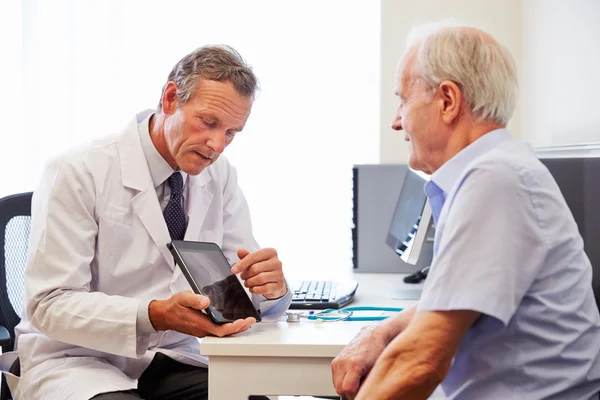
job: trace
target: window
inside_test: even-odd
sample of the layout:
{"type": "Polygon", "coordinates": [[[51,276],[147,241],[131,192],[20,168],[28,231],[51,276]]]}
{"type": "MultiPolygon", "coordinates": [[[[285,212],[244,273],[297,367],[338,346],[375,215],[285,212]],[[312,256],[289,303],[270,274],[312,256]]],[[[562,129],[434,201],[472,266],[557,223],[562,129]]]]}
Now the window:
{"type": "Polygon", "coordinates": [[[121,130],[136,111],[156,107],[166,76],[176,61],[195,47],[212,43],[226,43],[236,48],[254,68],[262,87],[247,126],[224,153],[238,169],[240,183],[250,204],[255,234],[260,245],[277,248],[287,272],[293,274],[315,274],[336,276],[351,269],[351,248],[352,164],[377,162],[379,158],[379,65],[380,2],[332,0],[295,2],[265,1],[124,1],[83,2],[72,0],[57,0],[52,2],[26,1],[12,11],[11,28],[18,41],[5,39],[16,62],[11,68],[10,91],[17,95],[16,99],[2,99],[12,104],[14,115],[8,134],[3,132],[2,161],[3,179],[0,195],[35,189],[46,159],[73,146],[121,130]]]}

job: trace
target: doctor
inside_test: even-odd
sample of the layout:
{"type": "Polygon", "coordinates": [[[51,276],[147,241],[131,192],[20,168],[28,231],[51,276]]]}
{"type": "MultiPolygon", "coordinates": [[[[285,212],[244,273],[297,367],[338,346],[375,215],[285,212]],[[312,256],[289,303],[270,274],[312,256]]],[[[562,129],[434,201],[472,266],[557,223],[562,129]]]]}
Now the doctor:
{"type": "Polygon", "coordinates": [[[238,53],[226,45],[198,48],[178,62],[169,74],[157,111],[138,114],[121,134],[111,136],[70,152],[49,163],[33,199],[31,239],[25,278],[25,307],[23,319],[16,331],[22,374],[14,395],[16,399],[202,399],[207,397],[207,358],[200,355],[197,337],[209,335],[225,336],[245,331],[256,321],[251,318],[220,326],[215,325],[200,311],[208,306],[210,299],[192,293],[186,280],[175,265],[166,245],[173,239],[214,242],[220,245],[230,262],[236,262],[231,272],[239,273],[264,318],[278,318],[288,307],[291,297],[285,282],[281,264],[274,249],[260,249],[252,234],[249,209],[237,182],[236,171],[221,154],[246,124],[257,88],[257,78],[238,53]]]}

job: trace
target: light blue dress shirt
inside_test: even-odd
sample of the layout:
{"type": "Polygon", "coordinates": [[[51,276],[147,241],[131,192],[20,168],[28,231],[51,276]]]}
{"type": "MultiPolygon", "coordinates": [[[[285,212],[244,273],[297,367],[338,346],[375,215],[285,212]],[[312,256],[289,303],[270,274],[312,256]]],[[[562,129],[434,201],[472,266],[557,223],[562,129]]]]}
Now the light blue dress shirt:
{"type": "Polygon", "coordinates": [[[595,399],[600,391],[600,318],[592,290],[592,268],[583,248],[583,241],[569,209],[554,179],[527,144],[512,140],[508,131],[500,129],[488,133],[461,151],[433,174],[425,189],[431,205],[436,226],[434,257],[418,310],[473,310],[483,314],[464,336],[449,372],[441,386],[450,399],[595,399]]]}

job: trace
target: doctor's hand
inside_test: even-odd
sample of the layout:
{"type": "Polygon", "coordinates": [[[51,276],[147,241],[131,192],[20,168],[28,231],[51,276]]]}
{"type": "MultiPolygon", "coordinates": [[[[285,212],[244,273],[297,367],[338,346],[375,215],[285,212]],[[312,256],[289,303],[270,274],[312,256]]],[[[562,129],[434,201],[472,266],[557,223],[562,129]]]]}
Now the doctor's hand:
{"type": "Polygon", "coordinates": [[[175,294],[166,300],[155,300],[150,303],[149,308],[149,315],[151,323],[157,331],[172,330],[198,337],[213,336],[223,337],[246,331],[250,326],[256,322],[255,318],[249,317],[245,319],[238,319],[233,322],[220,325],[214,323],[201,311],[207,308],[210,304],[209,298],[204,296],[198,295],[190,291],[183,291],[175,294]]]}
{"type": "Polygon", "coordinates": [[[351,399],[355,397],[359,390],[360,386],[373,367],[380,354],[384,351],[389,342],[381,331],[377,329],[377,325],[371,325],[363,328],[359,333],[341,352],[331,363],[332,377],[335,390],[341,396],[351,399]]]}
{"type": "Polygon", "coordinates": [[[268,299],[276,299],[284,296],[287,292],[287,287],[284,278],[281,261],[278,258],[276,250],[272,248],[265,248],[252,253],[245,249],[239,249],[237,253],[240,261],[233,266],[231,272],[235,274],[241,273],[240,277],[244,281],[244,285],[249,288],[251,293],[264,295],[268,299]]]}

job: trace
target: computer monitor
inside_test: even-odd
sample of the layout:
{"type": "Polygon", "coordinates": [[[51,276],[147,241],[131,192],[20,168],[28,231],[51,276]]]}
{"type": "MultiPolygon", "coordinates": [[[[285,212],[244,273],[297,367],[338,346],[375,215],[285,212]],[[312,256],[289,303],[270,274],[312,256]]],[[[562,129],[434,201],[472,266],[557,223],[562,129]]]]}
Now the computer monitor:
{"type": "Polygon", "coordinates": [[[413,265],[417,264],[427,239],[427,235],[432,219],[431,209],[427,198],[425,194],[424,187],[428,180],[427,176],[423,174],[409,169],[405,177],[388,232],[386,240],[386,244],[406,263],[413,265]]]}

